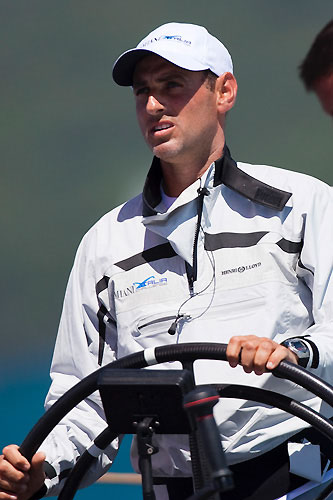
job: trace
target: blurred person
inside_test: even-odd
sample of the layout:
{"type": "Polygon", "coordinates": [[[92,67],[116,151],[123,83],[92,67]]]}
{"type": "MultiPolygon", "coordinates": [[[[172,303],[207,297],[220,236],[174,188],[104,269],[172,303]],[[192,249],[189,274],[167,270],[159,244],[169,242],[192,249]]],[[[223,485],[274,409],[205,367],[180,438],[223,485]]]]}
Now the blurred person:
{"type": "Polygon", "coordinates": [[[299,68],[300,77],[308,91],[313,91],[317,96],[325,113],[333,117],[333,20],[331,20],[318,34],[314,40],[307,54],[299,68]]]}
{"type": "MultiPolygon", "coordinates": [[[[68,284],[51,369],[52,382],[46,401],[46,409],[78,381],[105,364],[132,353],[162,345],[191,342],[216,342],[228,344],[227,357],[229,364],[202,360],[195,368],[196,383],[240,383],[276,391],[297,399],[328,416],[333,414],[319,399],[291,382],[273,377],[269,374],[283,359],[300,365],[326,380],[333,380],[333,298],[331,277],[333,264],[332,194],[329,186],[309,176],[273,167],[235,162],[225,142],[225,118],[236,102],[237,86],[231,57],[226,47],[203,27],[190,24],[168,23],[151,32],[135,48],[123,53],[114,64],[113,77],[118,85],[132,87],[138,121],[144,138],[154,156],[141,194],[108,213],[89,230],[80,244],[68,284]]],[[[301,441],[309,425],[282,411],[249,401],[225,400],[217,405],[215,415],[228,462],[235,475],[235,491],[223,494],[225,499],[270,500],[286,493],[310,478],[289,465],[288,445],[292,440],[301,441]]],[[[23,500],[58,494],[67,475],[79,457],[106,425],[100,397],[96,392],[70,412],[46,439],[30,465],[15,445],[5,446],[0,462],[0,499],[23,500]]],[[[159,452],[152,457],[154,477],[165,483],[154,487],[158,500],[184,498],[192,483],[188,436],[156,436],[159,452]]],[[[92,483],[108,469],[117,452],[118,443],[116,439],[100,456],[80,486],[92,483]]],[[[317,453],[311,463],[320,467],[320,457],[317,453]]],[[[134,445],[133,464],[137,467],[134,445]]]]}

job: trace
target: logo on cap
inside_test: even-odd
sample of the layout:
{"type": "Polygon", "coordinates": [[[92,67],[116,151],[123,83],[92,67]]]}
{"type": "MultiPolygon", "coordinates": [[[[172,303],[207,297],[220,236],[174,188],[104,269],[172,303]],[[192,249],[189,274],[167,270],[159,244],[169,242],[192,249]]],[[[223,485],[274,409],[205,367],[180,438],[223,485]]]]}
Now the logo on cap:
{"type": "Polygon", "coordinates": [[[180,42],[186,45],[191,45],[192,41],[184,39],[181,35],[162,35],[159,37],[154,37],[148,40],[147,40],[141,44],[140,48],[143,48],[155,42],[157,42],[161,40],[170,40],[180,42]]]}

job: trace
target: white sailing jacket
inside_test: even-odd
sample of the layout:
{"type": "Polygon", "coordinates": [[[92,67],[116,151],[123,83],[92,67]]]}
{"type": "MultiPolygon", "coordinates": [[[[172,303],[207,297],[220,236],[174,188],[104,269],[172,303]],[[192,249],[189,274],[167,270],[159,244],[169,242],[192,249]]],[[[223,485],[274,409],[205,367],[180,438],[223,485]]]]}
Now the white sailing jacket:
{"type": "MultiPolygon", "coordinates": [[[[333,208],[331,188],[322,182],[306,175],[272,167],[233,162],[226,147],[223,158],[211,166],[203,177],[187,188],[166,211],[160,194],[161,172],[159,162],[155,157],[147,178],[143,193],[107,214],[92,227],[80,244],[69,280],[51,369],[52,383],[46,402],[46,409],[74,384],[104,364],[142,349],[169,344],[191,342],[212,342],[227,343],[231,336],[252,334],[271,338],[280,343],[290,337],[303,336],[312,352],[308,369],[328,382],[333,382],[333,283],[331,279],[333,264],[333,208]],[[176,334],[167,333],[172,325],[176,334]]],[[[273,448],[307,425],[298,419],[278,409],[240,400],[225,400],[217,403],[215,415],[229,464],[241,462],[273,448]]],[[[68,414],[41,446],[54,471],[47,483],[49,494],[56,495],[61,481],[73,466],[78,456],[106,426],[99,393],[95,393],[68,414]]],[[[328,416],[332,414],[316,397],[292,383],[266,374],[259,376],[244,373],[241,367],[231,368],[226,362],[201,360],[195,364],[196,383],[240,383],[288,394],[328,416]]],[[[192,475],[187,436],[158,436],[159,452],[152,458],[155,475],[182,476],[192,475]]],[[[87,485],[107,470],[115,455],[118,443],[114,441],[100,457],[84,480],[87,485]]],[[[177,363],[167,363],[162,368],[181,368],[177,363]]]]}

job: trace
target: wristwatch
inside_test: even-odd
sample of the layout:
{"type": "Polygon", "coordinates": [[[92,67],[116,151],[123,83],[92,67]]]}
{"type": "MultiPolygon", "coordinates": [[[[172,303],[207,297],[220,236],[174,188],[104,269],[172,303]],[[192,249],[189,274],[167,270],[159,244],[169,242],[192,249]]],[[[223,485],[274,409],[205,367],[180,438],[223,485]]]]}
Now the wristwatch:
{"type": "Polygon", "coordinates": [[[302,339],[298,338],[294,338],[290,339],[287,339],[280,344],[289,349],[294,353],[295,353],[298,359],[298,365],[305,368],[307,366],[310,359],[310,352],[309,348],[305,342],[302,339]]]}

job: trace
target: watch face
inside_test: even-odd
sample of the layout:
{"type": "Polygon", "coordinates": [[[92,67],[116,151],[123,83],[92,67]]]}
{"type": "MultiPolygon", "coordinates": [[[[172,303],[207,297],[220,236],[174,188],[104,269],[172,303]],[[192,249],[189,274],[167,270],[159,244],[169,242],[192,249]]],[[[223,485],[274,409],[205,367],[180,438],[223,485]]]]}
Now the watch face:
{"type": "Polygon", "coordinates": [[[304,368],[306,367],[309,361],[310,357],[310,352],[308,347],[302,340],[298,339],[289,339],[281,344],[288,348],[294,353],[295,353],[298,358],[298,364],[304,368]]]}
{"type": "Polygon", "coordinates": [[[306,345],[302,342],[298,340],[296,340],[290,342],[290,347],[291,347],[300,355],[303,353],[308,355],[308,349],[306,345]]]}

